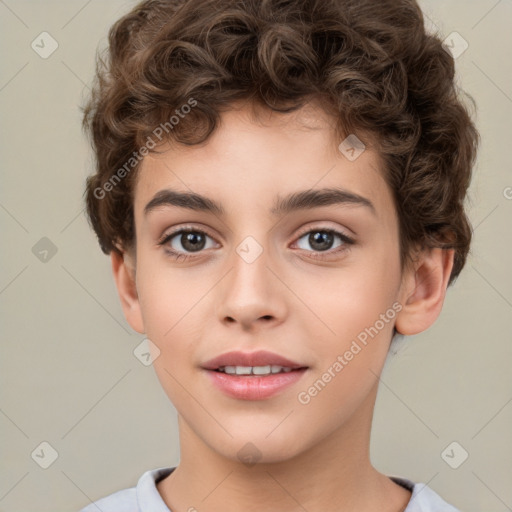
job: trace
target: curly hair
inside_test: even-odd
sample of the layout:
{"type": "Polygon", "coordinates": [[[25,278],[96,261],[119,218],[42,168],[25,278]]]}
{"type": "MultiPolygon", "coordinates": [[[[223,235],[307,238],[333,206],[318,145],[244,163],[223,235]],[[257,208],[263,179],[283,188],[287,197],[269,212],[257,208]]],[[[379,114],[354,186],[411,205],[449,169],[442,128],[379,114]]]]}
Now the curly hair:
{"type": "Polygon", "coordinates": [[[104,253],[119,252],[134,245],[133,189],[142,156],[152,149],[153,135],[188,145],[204,143],[219,123],[220,115],[238,100],[246,100],[284,114],[299,109],[311,98],[319,99],[327,113],[336,115],[336,131],[343,134],[371,135],[385,164],[384,177],[391,190],[399,220],[401,265],[410,256],[412,247],[455,249],[454,263],[449,284],[459,275],[469,252],[472,230],[463,207],[480,138],[455,83],[455,63],[438,35],[426,33],[422,11],[415,0],[145,0],[111,26],[106,56],[97,54],[95,83],[84,110],[83,126],[90,135],[96,159],[96,173],[87,178],[85,196],[88,217],[104,253]],[[169,122],[174,117],[179,123],[169,122]]]}

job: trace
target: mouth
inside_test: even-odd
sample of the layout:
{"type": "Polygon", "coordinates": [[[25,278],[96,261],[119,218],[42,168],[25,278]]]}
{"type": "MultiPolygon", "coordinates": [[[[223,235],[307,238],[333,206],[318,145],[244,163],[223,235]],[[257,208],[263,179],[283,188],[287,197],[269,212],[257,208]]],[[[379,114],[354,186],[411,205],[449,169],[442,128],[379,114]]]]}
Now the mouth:
{"type": "Polygon", "coordinates": [[[230,375],[243,376],[266,376],[274,374],[285,373],[306,369],[306,367],[294,368],[277,365],[267,365],[265,366],[222,366],[212,371],[214,371],[230,375]]]}
{"type": "Polygon", "coordinates": [[[307,366],[291,360],[281,355],[266,351],[249,352],[232,351],[213,358],[202,365],[202,368],[209,370],[220,371],[228,374],[247,375],[267,375],[273,373],[289,372],[298,369],[307,367],[307,366]]]}
{"type": "Polygon", "coordinates": [[[268,399],[282,393],[287,389],[297,384],[303,377],[308,369],[305,367],[293,369],[276,366],[274,372],[268,367],[227,367],[206,371],[207,376],[216,389],[231,398],[248,401],[256,401],[268,399]],[[267,373],[256,373],[259,371],[267,373]],[[233,370],[235,373],[228,373],[233,370]]]}
{"type": "Polygon", "coordinates": [[[250,353],[238,352],[230,352],[219,356],[202,365],[203,370],[207,370],[207,375],[218,390],[231,397],[241,400],[264,400],[276,395],[298,382],[307,371],[309,367],[273,353],[264,351],[250,353]]]}

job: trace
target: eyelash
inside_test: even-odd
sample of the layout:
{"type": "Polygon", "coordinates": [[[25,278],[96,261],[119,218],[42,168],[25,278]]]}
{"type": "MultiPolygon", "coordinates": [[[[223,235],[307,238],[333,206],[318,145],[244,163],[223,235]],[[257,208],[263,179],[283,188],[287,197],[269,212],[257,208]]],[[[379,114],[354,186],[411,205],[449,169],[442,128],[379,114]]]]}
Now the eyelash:
{"type": "MultiPolygon", "coordinates": [[[[299,240],[309,233],[316,232],[328,233],[336,236],[344,243],[334,250],[320,251],[306,251],[312,253],[311,256],[315,259],[326,259],[325,254],[330,256],[340,254],[349,250],[351,245],[355,244],[355,240],[349,237],[343,233],[334,229],[325,227],[320,227],[316,228],[307,228],[297,234],[297,240],[299,240]]],[[[199,233],[214,239],[207,231],[190,226],[185,226],[165,234],[158,242],[159,246],[166,246],[175,236],[185,233],[199,233]]],[[[201,252],[195,253],[184,253],[165,247],[165,251],[168,256],[177,261],[185,261],[195,257],[201,252]]]]}

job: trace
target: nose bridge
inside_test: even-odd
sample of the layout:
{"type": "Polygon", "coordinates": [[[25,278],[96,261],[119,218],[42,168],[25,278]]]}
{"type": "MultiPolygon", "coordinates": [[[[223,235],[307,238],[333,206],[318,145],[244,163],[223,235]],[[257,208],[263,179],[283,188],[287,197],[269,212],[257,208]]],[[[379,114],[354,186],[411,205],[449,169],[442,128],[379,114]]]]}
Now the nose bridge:
{"type": "Polygon", "coordinates": [[[285,313],[283,290],[279,291],[274,273],[269,270],[268,266],[272,267],[271,254],[266,240],[261,243],[252,236],[247,236],[235,247],[229,262],[231,270],[223,286],[223,292],[219,306],[219,319],[223,321],[238,322],[247,328],[253,323],[272,320],[281,322],[285,313]]]}

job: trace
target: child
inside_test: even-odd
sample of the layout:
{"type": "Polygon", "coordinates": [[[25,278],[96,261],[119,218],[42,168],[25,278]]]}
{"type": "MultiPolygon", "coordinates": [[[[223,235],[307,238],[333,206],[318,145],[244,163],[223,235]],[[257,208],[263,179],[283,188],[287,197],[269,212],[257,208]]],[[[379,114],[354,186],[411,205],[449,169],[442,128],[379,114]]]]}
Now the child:
{"type": "Polygon", "coordinates": [[[110,31],[108,59],[99,62],[93,95],[85,109],[84,125],[90,132],[97,163],[96,173],[87,179],[86,209],[103,251],[109,255],[124,314],[132,328],[148,338],[156,374],[179,415],[180,465],[145,471],[135,488],[119,491],[84,508],[83,512],[189,511],[228,512],[241,511],[448,512],[456,510],[427,486],[377,472],[369,456],[370,429],[380,375],[394,334],[415,335],[432,325],[440,313],[447,288],[462,271],[472,232],[463,205],[480,138],[454,86],[454,61],[437,36],[425,34],[422,12],[414,0],[146,0],[117,22],[110,31]]]}

